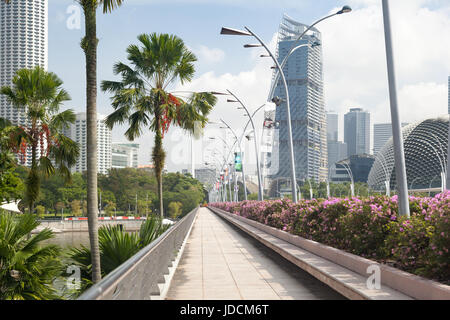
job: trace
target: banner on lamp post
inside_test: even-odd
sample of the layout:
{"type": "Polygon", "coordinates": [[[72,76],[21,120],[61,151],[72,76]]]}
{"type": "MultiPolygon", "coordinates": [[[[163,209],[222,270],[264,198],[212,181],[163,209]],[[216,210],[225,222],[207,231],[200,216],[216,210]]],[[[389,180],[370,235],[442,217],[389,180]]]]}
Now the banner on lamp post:
{"type": "Polygon", "coordinates": [[[235,152],[235,171],[238,172],[242,172],[242,156],[240,152],[235,152]]]}

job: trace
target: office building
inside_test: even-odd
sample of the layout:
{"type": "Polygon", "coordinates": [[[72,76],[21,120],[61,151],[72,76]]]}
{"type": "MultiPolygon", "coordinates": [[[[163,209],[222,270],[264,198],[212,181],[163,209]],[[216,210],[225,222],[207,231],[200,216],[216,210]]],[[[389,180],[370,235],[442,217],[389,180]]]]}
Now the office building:
{"type": "Polygon", "coordinates": [[[339,124],[339,116],[337,113],[333,112],[328,112],[326,113],[327,119],[327,140],[330,141],[336,141],[340,140],[338,138],[339,134],[338,133],[339,127],[338,122],[339,124]]]}
{"type": "MultiPolygon", "coordinates": [[[[32,68],[39,66],[47,70],[48,64],[48,0],[14,0],[7,4],[3,1],[0,1],[0,87],[12,85],[12,80],[18,70],[25,68],[32,68]]],[[[0,117],[10,120],[13,124],[27,126],[26,110],[19,110],[13,107],[7,100],[6,96],[0,94],[0,117]]],[[[31,148],[28,148],[26,165],[31,166],[31,148]]]]}
{"type": "MultiPolygon", "coordinates": [[[[373,154],[376,155],[383,147],[392,136],[392,127],[391,123],[383,123],[381,124],[374,124],[374,143],[373,154]]],[[[403,127],[409,124],[407,123],[402,123],[402,127],[403,127]]]]}
{"type": "MultiPolygon", "coordinates": [[[[65,129],[64,134],[79,144],[80,152],[76,165],[71,168],[72,172],[83,172],[87,170],[87,140],[86,135],[87,131],[86,118],[86,112],[76,113],[76,122],[65,129]]],[[[97,159],[98,167],[97,169],[99,174],[107,174],[112,165],[111,152],[111,131],[104,123],[105,116],[97,113],[97,159]]]]}
{"type": "MultiPolygon", "coordinates": [[[[313,43],[321,43],[321,34],[318,29],[313,28],[296,44],[296,39],[309,27],[284,15],[278,33],[277,54],[278,61],[282,61],[294,45],[310,44],[293,51],[283,69],[289,89],[294,157],[297,183],[308,178],[317,181],[325,181],[328,175],[327,158],[327,137],[326,118],[324,104],[322,54],[322,46],[312,46],[313,43]]],[[[278,134],[274,135],[278,140],[278,162],[278,170],[270,177],[274,178],[291,177],[291,161],[287,120],[287,111],[286,102],[282,102],[276,109],[275,120],[279,125],[278,134]]],[[[273,91],[269,95],[269,100],[277,96],[286,100],[284,85],[281,79],[275,82],[275,76],[272,82],[273,91]]]]}
{"type": "Polygon", "coordinates": [[[128,168],[126,167],[134,168],[138,168],[138,160],[139,144],[127,143],[113,143],[111,146],[111,158],[112,168],[128,168]]]}
{"type": "Polygon", "coordinates": [[[216,178],[217,173],[216,169],[208,168],[202,168],[198,169],[195,169],[195,175],[196,179],[206,186],[212,186],[216,178]]]}
{"type": "Polygon", "coordinates": [[[347,145],[345,142],[337,141],[328,141],[328,164],[330,168],[334,166],[337,162],[346,158],[347,158],[347,145]]]}
{"type": "Polygon", "coordinates": [[[375,156],[368,154],[362,154],[358,155],[353,155],[345,159],[338,162],[335,166],[335,170],[331,176],[331,181],[335,183],[351,182],[349,171],[353,177],[353,181],[356,183],[358,182],[367,183],[369,174],[375,161],[375,156]],[[346,163],[347,169],[345,167],[342,163],[346,163]]]}
{"type": "Polygon", "coordinates": [[[360,108],[351,108],[349,112],[345,114],[344,119],[344,142],[347,143],[347,152],[348,156],[354,155],[365,154],[370,154],[370,113],[365,111],[360,108]]]}

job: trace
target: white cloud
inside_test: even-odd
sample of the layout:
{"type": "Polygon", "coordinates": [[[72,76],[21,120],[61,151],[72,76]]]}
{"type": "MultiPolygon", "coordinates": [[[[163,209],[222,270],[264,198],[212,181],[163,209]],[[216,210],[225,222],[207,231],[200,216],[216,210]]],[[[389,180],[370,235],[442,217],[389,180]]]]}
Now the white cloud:
{"type": "MultiPolygon", "coordinates": [[[[367,0],[353,0],[348,3],[356,8],[352,13],[330,19],[319,26],[323,39],[325,83],[325,95],[327,107],[341,113],[347,112],[349,107],[360,106],[372,112],[373,122],[390,122],[383,21],[381,1],[367,0]]],[[[400,113],[402,120],[411,122],[446,113],[447,109],[447,78],[450,73],[450,41],[447,40],[450,34],[450,6],[448,2],[420,0],[391,0],[391,17],[400,113]],[[442,4],[439,9],[430,9],[431,5],[442,4]]]]}
{"type": "Polygon", "coordinates": [[[225,57],[225,53],[223,50],[216,48],[208,48],[207,46],[201,45],[200,45],[198,49],[194,49],[193,51],[196,55],[199,61],[201,61],[207,63],[217,63],[222,61],[225,57]]]}
{"type": "MultiPolygon", "coordinates": [[[[317,25],[322,34],[324,68],[325,100],[327,109],[334,110],[342,114],[346,113],[350,107],[361,107],[372,112],[372,123],[389,122],[390,118],[383,22],[381,0],[348,0],[354,10],[350,13],[334,17],[317,25]]],[[[449,1],[429,0],[391,0],[391,15],[400,113],[402,122],[412,122],[446,113],[447,109],[447,78],[450,74],[450,5],[449,1]]],[[[247,69],[235,74],[228,73],[220,74],[210,71],[199,75],[190,83],[174,90],[186,90],[201,91],[205,90],[222,91],[229,89],[241,98],[253,111],[266,101],[272,74],[270,59],[259,59],[261,50],[247,52],[252,62],[247,69]]],[[[210,117],[215,120],[222,118],[240,129],[246,122],[242,110],[238,110],[222,97],[210,117]]],[[[199,63],[205,63],[206,67],[211,68],[210,63],[215,61],[220,63],[233,64],[220,50],[201,47],[196,52],[199,56],[199,63]]],[[[200,165],[204,147],[197,142],[196,153],[196,163],[200,165]]],[[[173,141],[165,140],[166,149],[172,148],[176,143],[188,143],[187,137],[181,140],[173,141]]],[[[274,49],[276,44],[276,34],[269,45],[274,49]]],[[[185,154],[185,167],[189,164],[190,154],[185,154]]],[[[256,122],[261,124],[262,112],[256,122]]],[[[246,154],[253,154],[253,149],[248,149],[246,154]]],[[[150,136],[141,140],[148,141],[150,136]]],[[[190,149],[182,148],[185,153],[190,149]]],[[[336,12],[336,8],[329,12],[336,12]]]]}

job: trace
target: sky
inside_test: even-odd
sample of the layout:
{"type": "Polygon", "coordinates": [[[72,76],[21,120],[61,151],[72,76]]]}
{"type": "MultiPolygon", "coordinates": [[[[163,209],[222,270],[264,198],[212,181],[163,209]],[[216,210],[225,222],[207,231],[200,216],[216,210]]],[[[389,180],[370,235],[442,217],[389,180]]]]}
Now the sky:
{"type": "MultiPolygon", "coordinates": [[[[136,44],[138,34],[155,32],[178,35],[198,58],[195,65],[196,73],[192,82],[183,86],[176,84],[170,90],[221,91],[232,90],[252,111],[266,102],[272,74],[270,59],[259,57],[263,49],[244,49],[243,44],[256,42],[249,37],[225,36],[219,34],[222,26],[242,29],[245,25],[257,34],[274,50],[276,46],[276,35],[283,13],[302,23],[310,24],[324,16],[337,11],[344,5],[350,5],[354,11],[324,21],[316,26],[322,34],[325,109],[340,113],[340,138],[343,139],[343,116],[350,108],[360,107],[371,112],[371,123],[390,122],[389,99],[381,0],[350,0],[344,1],[316,0],[125,0],[121,8],[110,14],[98,13],[98,81],[117,79],[112,72],[112,65],[119,61],[126,62],[126,48],[131,44],[136,44]]],[[[450,72],[450,0],[391,0],[391,19],[400,116],[402,122],[413,122],[447,113],[448,79],[450,72]]],[[[65,106],[79,112],[85,111],[85,85],[84,56],[79,44],[84,34],[84,18],[74,0],[49,0],[49,70],[56,73],[63,81],[72,98],[65,106]]],[[[167,153],[167,169],[172,172],[191,168],[190,135],[172,127],[163,143],[167,153]]],[[[212,141],[209,137],[221,136],[231,143],[231,138],[216,124],[206,126],[203,138],[194,142],[195,167],[202,167],[205,161],[212,162],[209,150],[218,149],[220,153],[225,148],[219,138],[212,141]]],[[[241,111],[221,97],[209,118],[213,123],[223,119],[240,133],[247,120],[241,111]]],[[[134,142],[141,144],[139,156],[139,164],[149,164],[154,135],[146,133],[134,142]]],[[[108,95],[98,90],[98,112],[105,115],[113,112],[108,95]]],[[[246,160],[250,166],[255,164],[253,140],[245,143],[246,160]]],[[[127,142],[123,134],[127,127],[114,127],[113,142],[127,142]]],[[[256,118],[257,131],[262,125],[262,112],[256,118]]],[[[266,108],[274,108],[269,102],[266,108]]]]}

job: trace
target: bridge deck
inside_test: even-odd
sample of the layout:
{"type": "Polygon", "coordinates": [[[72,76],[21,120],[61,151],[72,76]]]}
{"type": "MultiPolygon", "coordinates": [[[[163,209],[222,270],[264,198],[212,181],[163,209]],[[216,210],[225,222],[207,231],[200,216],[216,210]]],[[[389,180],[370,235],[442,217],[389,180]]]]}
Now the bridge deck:
{"type": "Polygon", "coordinates": [[[206,208],[201,208],[188,240],[182,257],[172,280],[166,299],[189,300],[229,299],[262,300],[294,299],[298,300],[307,299],[343,299],[342,296],[307,273],[303,271],[266,247],[220,218],[206,208]]]}

